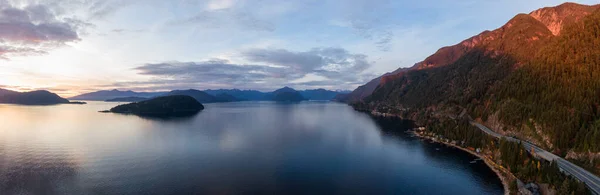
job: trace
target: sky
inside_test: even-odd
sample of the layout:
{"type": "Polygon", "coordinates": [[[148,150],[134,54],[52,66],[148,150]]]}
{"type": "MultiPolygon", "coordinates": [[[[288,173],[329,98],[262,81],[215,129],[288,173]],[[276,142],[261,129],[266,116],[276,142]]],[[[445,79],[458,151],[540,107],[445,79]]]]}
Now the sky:
{"type": "MultiPolygon", "coordinates": [[[[384,73],[403,67],[409,67],[430,55],[443,46],[453,45],[483,31],[498,28],[519,13],[528,13],[539,8],[562,4],[560,0],[368,0],[117,0],[0,0],[0,88],[22,91],[45,89],[66,97],[90,91],[113,89],[143,91],[161,91],[177,89],[209,89],[232,88],[268,91],[286,86],[302,89],[324,88],[334,90],[351,90],[384,73]]],[[[580,0],[575,2],[585,4],[597,4],[598,0],[580,0]]]]}

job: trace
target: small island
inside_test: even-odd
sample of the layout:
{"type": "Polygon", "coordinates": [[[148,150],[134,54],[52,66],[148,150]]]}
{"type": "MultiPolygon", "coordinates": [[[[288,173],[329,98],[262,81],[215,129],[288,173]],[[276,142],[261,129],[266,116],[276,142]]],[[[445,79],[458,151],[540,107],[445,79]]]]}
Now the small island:
{"type": "Polygon", "coordinates": [[[164,96],[155,98],[148,100],[132,103],[117,106],[106,111],[100,111],[102,112],[106,112],[126,114],[131,114],[141,116],[168,117],[190,116],[195,114],[204,109],[204,106],[194,98],[186,95],[174,95],[170,96],[164,96]]]}

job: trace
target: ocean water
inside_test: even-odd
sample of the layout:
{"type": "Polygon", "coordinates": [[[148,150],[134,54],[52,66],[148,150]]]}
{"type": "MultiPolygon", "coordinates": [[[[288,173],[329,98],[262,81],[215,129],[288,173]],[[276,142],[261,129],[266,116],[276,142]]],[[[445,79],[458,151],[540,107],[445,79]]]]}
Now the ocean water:
{"type": "Polygon", "coordinates": [[[477,158],[465,152],[422,140],[403,132],[412,126],[409,121],[378,119],[356,111],[344,104],[329,102],[276,103],[272,102],[244,102],[205,104],[206,109],[194,116],[183,118],[146,118],[130,115],[96,112],[111,108],[119,103],[89,102],[85,105],[28,106],[0,105],[0,194],[462,194],[503,194],[501,182],[483,162],[468,163],[477,158]]]}

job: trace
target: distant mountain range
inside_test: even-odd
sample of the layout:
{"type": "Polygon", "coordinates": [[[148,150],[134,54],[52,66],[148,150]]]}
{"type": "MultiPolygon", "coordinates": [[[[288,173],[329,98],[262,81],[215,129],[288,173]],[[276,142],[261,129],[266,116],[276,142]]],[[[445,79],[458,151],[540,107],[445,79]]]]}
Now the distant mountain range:
{"type": "Polygon", "coordinates": [[[232,96],[241,100],[254,101],[258,101],[265,100],[265,96],[266,94],[267,93],[254,90],[249,90],[229,89],[219,89],[215,90],[207,90],[203,91],[211,95],[215,96],[219,94],[227,94],[232,96]]]}
{"type": "Polygon", "coordinates": [[[307,100],[300,92],[288,87],[285,87],[274,91],[270,94],[270,98],[272,101],[283,102],[298,102],[302,101],[307,100]]]}
{"type": "Polygon", "coordinates": [[[147,100],[150,98],[138,97],[119,97],[121,98],[116,98],[105,100],[107,102],[137,102],[147,100]]]}
{"type": "Polygon", "coordinates": [[[187,95],[192,97],[196,99],[198,102],[203,103],[225,102],[228,102],[225,100],[221,100],[215,96],[209,94],[203,91],[192,89],[188,89],[190,90],[175,90],[160,96],[182,95],[187,95]]]}
{"type": "Polygon", "coordinates": [[[67,99],[74,100],[86,100],[99,101],[103,101],[116,98],[133,97],[149,98],[159,96],[169,92],[135,92],[130,90],[128,91],[121,91],[114,89],[116,90],[105,90],[88,93],[78,95],[67,99]]]}
{"type": "Polygon", "coordinates": [[[302,90],[298,91],[289,87],[285,87],[271,92],[263,92],[255,90],[226,89],[208,90],[204,90],[204,91],[192,89],[184,90],[175,90],[168,92],[138,92],[130,91],[108,90],[98,91],[79,95],[69,98],[72,100],[85,100],[106,101],[129,102],[135,102],[154,97],[157,97],[169,95],[187,95],[193,97],[197,100],[202,103],[227,102],[244,101],[288,101],[311,100],[321,100],[325,101],[334,99],[337,96],[341,94],[347,93],[350,91],[334,91],[322,89],[302,90]]]}
{"type": "Polygon", "coordinates": [[[72,102],[57,95],[48,91],[42,90],[26,92],[18,92],[4,89],[0,89],[0,103],[7,104],[35,105],[43,105],[66,104],[72,103],[77,104],[82,104],[82,102],[72,102]]]}

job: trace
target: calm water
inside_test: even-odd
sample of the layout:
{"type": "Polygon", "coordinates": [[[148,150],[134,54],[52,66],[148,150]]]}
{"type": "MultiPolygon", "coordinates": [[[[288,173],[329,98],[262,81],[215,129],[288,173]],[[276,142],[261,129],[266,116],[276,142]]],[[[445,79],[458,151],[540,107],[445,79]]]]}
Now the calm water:
{"type": "Polygon", "coordinates": [[[502,194],[503,190],[499,179],[481,162],[469,164],[475,157],[462,151],[422,141],[403,132],[409,124],[374,119],[343,104],[320,102],[308,102],[296,104],[281,104],[265,102],[206,104],[206,109],[194,117],[170,120],[145,118],[128,115],[97,113],[116,105],[116,103],[90,102],[86,105],[31,106],[0,105],[0,194],[370,194],[502,194]]]}

